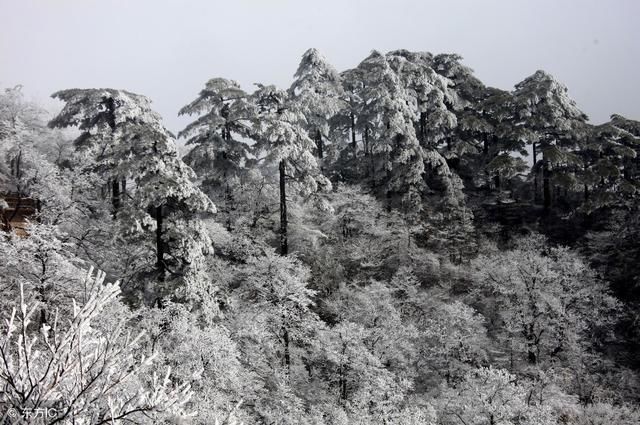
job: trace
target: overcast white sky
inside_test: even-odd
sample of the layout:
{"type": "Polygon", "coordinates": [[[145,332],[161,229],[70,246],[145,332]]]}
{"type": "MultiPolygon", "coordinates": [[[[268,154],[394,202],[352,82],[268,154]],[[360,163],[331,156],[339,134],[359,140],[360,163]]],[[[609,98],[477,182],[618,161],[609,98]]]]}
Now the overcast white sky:
{"type": "Polygon", "coordinates": [[[285,88],[289,85],[302,53],[310,47],[316,47],[340,70],[355,66],[374,48],[383,52],[400,48],[425,51],[460,53],[485,84],[508,89],[540,68],[552,73],[569,87],[570,93],[593,122],[604,122],[612,112],[640,120],[640,0],[505,0],[501,1],[459,0],[436,1],[404,0],[387,1],[303,0],[0,0],[0,88],[23,84],[28,97],[41,101],[57,90],[75,87],[105,87],[122,88],[149,96],[171,130],[178,131],[189,121],[176,116],[179,108],[193,99],[208,79],[219,76],[235,79],[249,90],[253,82],[274,83],[285,88]]]}

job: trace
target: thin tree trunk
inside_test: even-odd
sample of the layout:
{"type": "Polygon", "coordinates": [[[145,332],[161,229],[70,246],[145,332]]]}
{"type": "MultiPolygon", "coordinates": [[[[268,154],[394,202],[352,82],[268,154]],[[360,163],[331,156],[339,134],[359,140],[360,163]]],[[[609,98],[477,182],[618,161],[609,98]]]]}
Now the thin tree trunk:
{"type": "Polygon", "coordinates": [[[354,157],[355,159],[357,156],[357,143],[356,139],[355,120],[355,115],[352,111],[350,115],[351,125],[351,138],[352,146],[354,157]]]}
{"type": "Polygon", "coordinates": [[[121,204],[120,195],[120,186],[118,180],[120,180],[116,177],[112,179],[112,195],[113,215],[115,219],[115,217],[119,209],[121,204]]]}
{"type": "Polygon", "coordinates": [[[537,152],[536,143],[533,143],[532,146],[533,157],[534,177],[534,201],[536,204],[539,200],[538,189],[538,170],[536,169],[537,161],[537,152]]]}
{"type": "Polygon", "coordinates": [[[290,343],[289,334],[288,330],[286,326],[283,326],[283,332],[284,354],[284,362],[286,369],[287,373],[289,373],[290,369],[291,362],[290,353],[290,343]]]}
{"type": "Polygon", "coordinates": [[[288,253],[287,220],[286,186],[285,175],[286,177],[286,165],[284,160],[281,160],[279,164],[279,175],[280,197],[280,251],[281,255],[286,256],[288,253]]]}
{"type": "Polygon", "coordinates": [[[545,157],[544,152],[543,153],[543,202],[544,210],[547,211],[550,209],[551,203],[551,195],[550,178],[551,172],[549,162],[545,157]]]}
{"type": "Polygon", "coordinates": [[[158,272],[160,281],[164,281],[165,274],[164,251],[164,244],[162,239],[163,233],[163,210],[162,206],[157,206],[155,212],[156,218],[155,216],[157,226],[156,231],[156,254],[157,260],[156,265],[158,272]]]}
{"type": "Polygon", "coordinates": [[[223,180],[225,185],[224,194],[224,210],[227,214],[226,223],[226,228],[230,233],[232,229],[231,224],[231,193],[228,181],[226,168],[223,174],[223,180]]]}
{"type": "Polygon", "coordinates": [[[341,365],[340,370],[339,386],[340,392],[340,400],[342,401],[346,401],[347,399],[347,384],[346,379],[344,376],[344,370],[345,366],[341,365]]]}
{"type": "Polygon", "coordinates": [[[228,184],[229,183],[225,184],[225,208],[227,212],[226,229],[230,232],[232,231],[232,227],[231,210],[232,210],[231,199],[230,189],[228,184]]]}
{"type": "Polygon", "coordinates": [[[531,323],[526,326],[525,333],[525,337],[527,341],[527,359],[530,364],[536,364],[538,360],[537,351],[538,353],[534,328],[534,324],[531,323]]]}
{"type": "MultiPolygon", "coordinates": [[[[375,187],[375,168],[374,159],[372,154],[371,149],[369,138],[369,128],[365,126],[363,137],[364,142],[365,146],[365,156],[369,156],[368,173],[371,182],[372,189],[375,187]]],[[[365,169],[367,166],[365,164],[365,169]]]]}
{"type": "Polygon", "coordinates": [[[318,157],[319,159],[323,159],[324,153],[324,148],[323,144],[322,135],[320,129],[316,129],[316,142],[318,157]]]}
{"type": "Polygon", "coordinates": [[[22,150],[20,149],[15,159],[15,174],[14,174],[17,179],[20,179],[21,177],[21,164],[22,150]]]}
{"type": "MultiPolygon", "coordinates": [[[[589,191],[588,186],[585,182],[584,187],[584,200],[585,202],[588,201],[589,197],[589,191]]],[[[588,168],[587,164],[585,162],[583,169],[584,168],[585,172],[585,174],[588,168]]]]}
{"type": "Polygon", "coordinates": [[[426,142],[426,122],[427,114],[426,112],[422,112],[420,113],[419,122],[419,134],[420,138],[419,140],[422,145],[425,146],[426,142]]]}

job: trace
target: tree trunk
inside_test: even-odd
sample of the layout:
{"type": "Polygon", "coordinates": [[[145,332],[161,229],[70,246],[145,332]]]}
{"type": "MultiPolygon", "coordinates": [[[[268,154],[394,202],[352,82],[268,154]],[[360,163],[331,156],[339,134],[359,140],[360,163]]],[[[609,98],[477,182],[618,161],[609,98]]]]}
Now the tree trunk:
{"type": "Polygon", "coordinates": [[[162,239],[163,233],[163,210],[162,206],[158,206],[155,211],[157,228],[156,229],[156,254],[157,260],[156,265],[158,272],[160,281],[164,281],[165,274],[164,251],[164,244],[162,239]]]}
{"type": "Polygon", "coordinates": [[[346,379],[344,375],[344,367],[345,366],[341,365],[340,370],[339,384],[340,398],[341,401],[346,401],[347,399],[347,383],[346,379]]]}
{"type": "Polygon", "coordinates": [[[536,145],[534,142],[532,145],[533,156],[534,178],[534,203],[537,203],[539,199],[538,192],[538,170],[535,168],[537,164],[537,152],[536,145]]]}
{"type": "Polygon", "coordinates": [[[536,338],[534,329],[534,323],[528,324],[524,333],[525,338],[527,342],[527,359],[530,364],[536,364],[538,360],[537,338],[536,338]]]}
{"type": "MultiPolygon", "coordinates": [[[[584,187],[584,200],[585,202],[588,201],[589,197],[589,191],[588,186],[585,182],[584,187]]],[[[587,171],[588,167],[586,163],[585,162],[584,168],[585,172],[587,171]]]]}
{"type": "Polygon", "coordinates": [[[22,178],[21,177],[21,162],[22,152],[21,148],[18,152],[18,154],[12,162],[12,167],[14,172],[14,176],[18,179],[22,178]]]}
{"type": "Polygon", "coordinates": [[[543,202],[544,210],[548,212],[550,208],[551,204],[551,191],[550,182],[551,172],[549,162],[545,157],[544,152],[543,153],[543,202]]]}
{"type": "Polygon", "coordinates": [[[228,181],[226,168],[223,174],[223,179],[225,183],[224,196],[224,210],[227,214],[226,223],[226,227],[227,231],[232,232],[231,219],[231,208],[232,210],[231,201],[231,192],[228,181]]]}
{"type": "Polygon", "coordinates": [[[422,145],[425,146],[426,142],[426,123],[427,113],[425,112],[420,112],[419,123],[419,140],[422,145]]]}
{"type": "Polygon", "coordinates": [[[120,187],[119,182],[117,177],[114,177],[111,182],[112,186],[112,197],[113,213],[114,219],[119,209],[121,204],[120,195],[120,187]]]}
{"type": "Polygon", "coordinates": [[[290,369],[291,362],[290,355],[290,345],[289,334],[288,330],[286,326],[283,326],[283,332],[284,354],[284,364],[286,368],[287,373],[289,373],[290,369]]]}
{"type": "Polygon", "coordinates": [[[357,143],[356,139],[355,120],[355,115],[352,111],[350,115],[351,125],[351,140],[354,158],[358,157],[357,156],[357,143]]]}
{"type": "Polygon", "coordinates": [[[369,155],[370,151],[369,140],[369,129],[367,128],[366,127],[364,133],[363,137],[364,145],[365,156],[369,155]]]}
{"type": "Polygon", "coordinates": [[[323,144],[322,135],[320,129],[316,129],[316,142],[318,155],[319,159],[323,159],[324,152],[323,149],[323,144]]]}
{"type": "Polygon", "coordinates": [[[226,226],[227,231],[230,232],[232,231],[232,219],[231,215],[232,207],[232,200],[229,186],[227,183],[225,186],[225,208],[227,213],[226,226]]]}
{"type": "Polygon", "coordinates": [[[284,160],[281,160],[279,164],[279,176],[280,198],[280,251],[281,255],[286,256],[288,253],[287,220],[287,212],[286,189],[286,183],[285,179],[286,173],[286,165],[284,160]]]}

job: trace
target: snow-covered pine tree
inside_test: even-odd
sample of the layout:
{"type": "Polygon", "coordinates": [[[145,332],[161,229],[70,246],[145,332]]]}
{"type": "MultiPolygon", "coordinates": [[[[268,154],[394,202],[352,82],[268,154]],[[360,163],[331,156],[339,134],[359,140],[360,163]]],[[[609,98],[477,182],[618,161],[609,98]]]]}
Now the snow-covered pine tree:
{"type": "MultiPolygon", "coordinates": [[[[513,95],[508,92],[493,88],[486,88],[484,96],[472,114],[476,114],[477,118],[486,122],[492,129],[491,133],[482,135],[483,144],[481,164],[488,175],[493,178],[495,188],[499,189],[503,186],[502,182],[528,170],[528,166],[523,158],[527,156],[526,143],[533,136],[527,128],[516,125],[513,109],[513,95]]],[[[469,121],[464,124],[472,132],[474,127],[469,121]]]]}
{"type": "Polygon", "coordinates": [[[451,138],[450,148],[444,153],[450,161],[456,161],[456,171],[467,181],[471,181],[474,187],[492,186],[500,190],[503,180],[508,180],[519,173],[525,172],[528,168],[522,157],[527,156],[526,143],[529,133],[525,127],[515,125],[513,110],[513,96],[510,92],[473,83],[465,84],[466,78],[456,83],[456,89],[460,91],[466,103],[464,108],[456,110],[458,124],[451,138]]]}
{"type": "Polygon", "coordinates": [[[88,170],[97,172],[109,186],[113,208],[114,216],[120,208],[122,201],[126,196],[126,180],[114,173],[114,169],[117,164],[111,154],[112,150],[120,143],[120,139],[138,125],[148,125],[156,127],[161,127],[159,115],[151,109],[150,100],[142,96],[125,90],[105,89],[72,89],[64,90],[54,93],[52,97],[60,100],[66,104],[61,111],[49,123],[49,127],[54,128],[76,127],[82,134],[73,142],[80,155],[79,159],[88,170]]]}
{"type": "Polygon", "coordinates": [[[195,100],[181,109],[179,115],[199,116],[177,135],[187,139],[186,144],[193,147],[184,158],[185,162],[194,169],[202,183],[203,190],[216,201],[217,205],[222,205],[221,211],[225,216],[226,226],[229,231],[232,227],[231,215],[235,202],[236,182],[244,175],[249,148],[245,140],[250,136],[251,120],[254,115],[253,106],[245,92],[236,81],[220,78],[214,78],[208,81],[195,100]]]}
{"type": "MultiPolygon", "coordinates": [[[[629,119],[618,114],[615,114],[611,116],[610,124],[622,132],[622,136],[619,141],[624,145],[632,149],[636,152],[636,158],[640,153],[640,121],[629,119]]],[[[631,155],[627,155],[623,165],[622,173],[623,173],[625,179],[637,181],[637,180],[640,175],[640,165],[631,155]]]]}
{"type": "MultiPolygon", "coordinates": [[[[204,215],[217,212],[214,203],[194,184],[195,174],[179,157],[173,137],[163,128],[155,128],[151,126],[139,126],[122,138],[122,143],[113,151],[118,159],[116,170],[118,174],[135,183],[135,188],[132,192],[127,219],[144,229],[151,218],[155,221],[155,237],[156,267],[160,281],[164,281],[167,276],[173,281],[177,279],[189,285],[198,285],[204,278],[204,257],[210,252],[212,243],[200,220],[204,215]]],[[[175,288],[160,288],[154,296],[165,296],[170,294],[175,288]]]]}
{"type": "Polygon", "coordinates": [[[534,171],[536,178],[536,196],[537,194],[537,171],[542,167],[543,183],[543,204],[546,212],[551,208],[552,186],[552,177],[564,170],[562,182],[565,187],[572,188],[575,184],[574,172],[580,164],[579,158],[573,151],[579,142],[587,117],[576,105],[575,101],[569,97],[567,88],[548,73],[540,70],[516,85],[514,93],[514,102],[519,123],[535,133],[535,137],[531,142],[533,150],[534,171]],[[538,152],[542,154],[541,162],[538,162],[538,152]]]}
{"type": "Polygon", "coordinates": [[[320,190],[331,189],[331,182],[320,173],[317,161],[313,155],[314,143],[305,129],[306,120],[303,114],[297,109],[296,104],[285,91],[277,89],[274,85],[266,86],[259,84],[257,89],[251,96],[257,107],[252,128],[252,137],[255,141],[253,148],[254,153],[257,157],[262,159],[265,166],[277,166],[280,204],[280,231],[279,240],[280,252],[283,256],[288,254],[288,240],[287,187],[293,186],[294,192],[305,197],[309,196],[320,190]]]}
{"type": "Polygon", "coordinates": [[[358,146],[357,133],[361,134],[362,149],[365,156],[369,154],[368,135],[368,128],[363,118],[362,110],[364,105],[362,101],[361,94],[364,87],[361,70],[355,68],[340,72],[341,92],[339,108],[330,119],[330,125],[332,137],[337,141],[346,141],[350,145],[351,155],[352,158],[357,158],[358,146]]]}
{"type": "MultiPolygon", "coordinates": [[[[202,270],[202,255],[208,251],[211,245],[208,235],[201,228],[199,221],[200,214],[215,212],[214,204],[191,181],[196,177],[192,170],[179,159],[173,136],[162,125],[161,118],[150,106],[150,100],[143,96],[120,90],[108,89],[73,89],[55,93],[53,96],[66,102],[62,110],[50,123],[50,127],[76,127],[83,132],[74,143],[86,162],[86,169],[96,172],[111,182],[114,211],[131,237],[142,238],[136,242],[153,245],[155,249],[155,277],[162,282],[167,277],[167,273],[183,282],[193,283],[198,280],[195,275],[202,270]],[[130,193],[126,193],[127,182],[133,183],[130,193]]],[[[175,288],[163,288],[159,286],[145,290],[146,301],[172,293],[175,288]]]]}
{"type": "Polygon", "coordinates": [[[298,68],[294,76],[294,80],[289,90],[292,100],[297,103],[297,108],[306,118],[306,128],[311,138],[315,140],[316,146],[316,152],[319,159],[324,159],[325,143],[329,133],[329,120],[339,109],[341,105],[342,88],[339,75],[332,65],[315,49],[311,48],[304,53],[298,68]]]}
{"type": "Polygon", "coordinates": [[[0,178],[1,192],[8,192],[18,196],[20,202],[27,197],[37,200],[38,220],[49,223],[54,222],[59,223],[68,219],[75,209],[70,207],[68,176],[59,168],[67,161],[66,155],[70,144],[67,137],[47,128],[46,123],[46,112],[36,104],[25,99],[21,86],[4,90],[0,95],[0,178]]]}
{"type": "Polygon", "coordinates": [[[579,176],[584,188],[584,211],[591,212],[604,206],[621,206],[637,196],[637,192],[640,188],[637,180],[638,174],[637,157],[640,152],[640,123],[623,117],[619,115],[613,115],[609,122],[592,127],[587,141],[578,153],[583,162],[583,169],[579,176]]]}
{"type": "Polygon", "coordinates": [[[385,56],[375,51],[357,66],[361,70],[364,83],[362,98],[364,103],[363,120],[370,123],[370,134],[373,169],[372,184],[382,188],[389,201],[389,207],[395,202],[395,198],[399,195],[403,209],[414,212],[421,210],[421,196],[424,185],[423,175],[424,171],[424,161],[423,152],[415,132],[410,105],[411,100],[400,79],[391,67],[385,56]]]}
{"type": "Polygon", "coordinates": [[[461,192],[462,184],[458,176],[451,170],[447,161],[440,152],[443,142],[448,141],[452,130],[456,128],[457,122],[456,116],[453,111],[459,107],[459,98],[452,88],[453,84],[448,78],[435,72],[431,54],[422,52],[415,53],[402,50],[387,53],[386,58],[391,68],[397,75],[401,85],[405,91],[405,101],[411,113],[410,118],[414,127],[423,152],[424,168],[424,179],[429,188],[439,190],[443,195],[444,205],[448,208],[453,206],[457,207],[464,197],[461,192]]]}
{"type": "MultiPolygon", "coordinates": [[[[454,90],[454,85],[448,76],[441,75],[433,68],[436,64],[431,54],[422,52],[409,52],[404,50],[392,51],[386,55],[387,62],[396,75],[405,94],[404,102],[407,106],[407,118],[415,131],[421,148],[423,165],[422,179],[431,193],[437,194],[436,208],[440,214],[434,215],[459,226],[466,239],[471,231],[469,210],[465,208],[462,179],[450,168],[449,161],[440,153],[452,146],[452,135],[458,124],[455,112],[465,104],[454,90]]],[[[438,223],[436,227],[446,227],[446,223],[438,223]]],[[[436,233],[428,231],[431,236],[436,233]]]]}
{"type": "Polygon", "coordinates": [[[25,147],[43,127],[43,111],[33,103],[25,101],[20,85],[13,88],[7,88],[0,95],[0,148],[1,159],[0,163],[0,178],[15,191],[21,194],[26,194],[22,183],[23,171],[23,158],[25,147]]]}
{"type": "MultiPolygon", "coordinates": [[[[400,77],[403,84],[409,92],[413,100],[412,104],[415,113],[416,129],[417,134],[423,148],[433,149],[438,148],[445,142],[450,142],[447,137],[457,125],[455,111],[460,109],[465,105],[457,92],[458,88],[451,79],[449,74],[444,75],[438,72],[438,59],[445,55],[440,55],[433,57],[429,52],[411,52],[404,50],[388,52],[387,57],[393,69],[400,77]]],[[[474,80],[469,70],[467,79],[474,80]]],[[[456,61],[460,58],[455,56],[456,61]]]]}

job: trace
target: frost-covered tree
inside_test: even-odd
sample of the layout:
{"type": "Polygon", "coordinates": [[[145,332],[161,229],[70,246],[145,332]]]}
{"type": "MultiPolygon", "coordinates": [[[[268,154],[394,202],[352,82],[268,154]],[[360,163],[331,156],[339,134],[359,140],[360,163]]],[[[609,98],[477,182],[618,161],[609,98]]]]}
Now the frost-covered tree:
{"type": "Polygon", "coordinates": [[[304,53],[298,68],[294,76],[294,80],[289,90],[292,99],[306,119],[306,127],[311,138],[315,140],[318,159],[323,159],[326,141],[329,133],[329,120],[339,109],[341,101],[342,90],[339,74],[317,50],[312,48],[304,53]]]}
{"type": "MultiPolygon", "coordinates": [[[[253,385],[259,399],[255,401],[253,410],[262,420],[288,424],[294,424],[304,420],[303,395],[310,390],[315,373],[311,368],[310,359],[317,346],[318,334],[324,326],[312,309],[314,292],[308,288],[309,270],[297,260],[267,251],[263,256],[248,258],[246,268],[240,274],[241,283],[231,294],[237,309],[231,314],[229,326],[243,354],[243,361],[251,373],[259,381],[253,385]]],[[[309,400],[307,404],[313,404],[315,400],[309,400]]]]}
{"type": "Polygon", "coordinates": [[[4,405],[10,407],[14,417],[43,418],[45,424],[72,422],[80,424],[104,424],[131,421],[144,423],[187,415],[186,404],[191,396],[189,384],[175,385],[171,382],[169,370],[162,377],[155,374],[150,378],[146,374],[154,358],[136,354],[141,335],[132,335],[126,324],[126,317],[118,318],[110,329],[101,328],[100,321],[105,319],[104,310],[115,302],[120,290],[118,284],[103,284],[104,273],[92,278],[91,270],[84,283],[89,290],[87,298],[81,306],[74,303],[71,317],[67,323],[57,318],[34,329],[34,317],[38,309],[38,304],[28,303],[22,286],[19,306],[6,316],[0,339],[0,379],[3,383],[3,391],[0,396],[4,405]]]}
{"type": "Polygon", "coordinates": [[[186,144],[192,147],[183,159],[198,175],[202,182],[203,189],[216,198],[217,203],[223,205],[222,211],[227,217],[226,221],[228,230],[232,227],[231,213],[234,208],[240,179],[245,175],[250,147],[245,142],[250,136],[252,119],[254,115],[253,105],[249,100],[248,95],[235,81],[222,78],[215,78],[208,81],[196,99],[181,109],[179,115],[199,116],[177,135],[187,139],[186,144]]]}
{"type": "Polygon", "coordinates": [[[34,199],[39,208],[38,219],[51,224],[69,220],[75,210],[70,198],[70,189],[69,172],[60,168],[69,160],[68,141],[67,137],[59,132],[46,129],[46,112],[36,104],[25,99],[20,86],[0,92],[0,193],[11,193],[18,198],[18,209],[24,197],[34,199]]]}
{"type": "MultiPolygon", "coordinates": [[[[53,127],[78,127],[82,132],[75,143],[89,168],[110,181],[112,201],[117,218],[123,223],[124,231],[136,235],[142,235],[142,243],[152,243],[155,249],[155,267],[157,280],[164,281],[167,273],[188,282],[197,281],[196,275],[203,269],[202,257],[211,248],[209,238],[199,225],[199,215],[216,211],[214,205],[193,183],[195,176],[192,170],[179,158],[173,137],[162,125],[160,116],[150,108],[150,100],[143,96],[119,90],[107,89],[73,89],[55,93],[53,96],[66,102],[64,108],[49,124],[53,127]],[[127,182],[134,184],[123,199],[127,182]],[[150,231],[154,231],[154,238],[150,239],[150,231]]],[[[167,295],[173,290],[156,288],[146,294],[147,298],[167,295]]]]}
{"type": "MultiPolygon", "coordinates": [[[[452,56],[452,60],[458,61],[460,57],[454,55],[439,55],[435,56],[425,52],[409,52],[404,49],[387,53],[388,59],[393,69],[397,72],[411,96],[415,115],[416,130],[420,141],[423,147],[432,149],[438,147],[447,140],[448,133],[458,125],[455,110],[460,108],[463,104],[459,95],[454,89],[454,83],[451,79],[452,74],[443,72],[441,62],[446,58],[452,56]]],[[[470,69],[467,74],[472,78],[470,69]]],[[[457,66],[462,67],[457,61],[457,66]]]]}
{"type": "Polygon", "coordinates": [[[54,93],[52,97],[60,100],[66,104],[58,115],[49,122],[50,128],[59,128],[76,127],[81,133],[74,142],[76,149],[82,153],[80,160],[85,167],[97,172],[109,185],[114,212],[120,208],[123,197],[126,197],[126,179],[113,172],[120,158],[114,157],[113,152],[118,146],[122,138],[131,134],[131,131],[141,125],[145,125],[157,128],[161,127],[160,116],[151,109],[150,100],[143,96],[122,90],[106,89],[70,89],[54,93]]]}
{"type": "Polygon", "coordinates": [[[489,343],[484,325],[484,318],[473,309],[459,301],[455,301],[451,303],[438,302],[432,303],[425,303],[429,309],[421,315],[420,320],[422,341],[421,350],[422,361],[448,382],[454,382],[460,379],[462,375],[472,368],[487,363],[487,350],[489,343]]]}
{"type": "Polygon", "coordinates": [[[215,207],[208,197],[194,184],[195,174],[189,167],[180,160],[174,141],[166,130],[144,126],[137,129],[125,138],[115,153],[122,158],[116,168],[118,174],[132,180],[136,188],[132,195],[131,204],[133,208],[128,219],[132,221],[132,225],[144,227],[150,219],[154,219],[156,264],[159,279],[163,280],[166,274],[184,280],[188,283],[198,282],[202,277],[204,256],[211,251],[211,242],[200,221],[202,215],[215,212],[215,207]]]}
{"type": "Polygon", "coordinates": [[[458,140],[453,143],[452,150],[447,152],[447,156],[457,158],[460,162],[457,167],[460,173],[465,173],[467,178],[471,179],[477,186],[485,186],[490,183],[497,189],[501,188],[503,180],[508,180],[518,174],[527,171],[528,167],[522,157],[527,156],[526,145],[529,133],[525,127],[517,126],[513,110],[513,95],[509,92],[485,86],[480,90],[473,93],[474,98],[463,110],[457,111],[458,123],[455,133],[458,140]]]}
{"type": "Polygon", "coordinates": [[[357,158],[358,148],[357,134],[360,133],[361,137],[362,148],[365,156],[369,154],[369,127],[365,118],[361,111],[364,106],[362,101],[361,94],[364,87],[364,83],[362,79],[362,73],[360,69],[355,68],[341,72],[339,77],[341,84],[341,92],[339,108],[331,118],[329,122],[332,136],[336,141],[346,141],[350,147],[352,158],[357,158]]]}
{"type": "Polygon", "coordinates": [[[370,122],[371,152],[374,163],[373,170],[373,184],[382,187],[386,196],[391,200],[398,194],[401,198],[401,203],[406,210],[414,212],[421,209],[421,196],[424,185],[423,175],[424,171],[424,157],[413,125],[412,112],[409,107],[409,98],[398,76],[391,67],[386,57],[375,51],[357,66],[362,72],[364,84],[362,99],[366,106],[363,111],[366,120],[370,122]]]}
{"type": "Polygon", "coordinates": [[[550,408],[536,404],[528,398],[529,394],[528,388],[517,380],[516,376],[502,369],[483,368],[470,371],[466,374],[464,380],[456,386],[445,389],[438,399],[436,404],[439,415],[443,424],[492,425],[503,425],[524,423],[542,425],[553,425],[557,423],[557,419],[550,408]]]}
{"type": "Polygon", "coordinates": [[[3,307],[8,303],[13,305],[19,298],[19,288],[23,287],[28,295],[33,296],[39,304],[38,319],[41,323],[45,323],[55,315],[58,309],[62,317],[66,318],[72,299],[83,300],[87,295],[80,284],[82,272],[80,268],[82,261],[74,256],[72,243],[68,241],[66,236],[60,229],[55,226],[44,224],[34,224],[28,227],[28,237],[22,237],[14,233],[8,234],[0,232],[0,249],[3,258],[0,262],[0,273],[2,277],[3,307]]]}
{"type": "Polygon", "coordinates": [[[635,161],[640,150],[640,123],[614,114],[610,121],[601,125],[592,127],[587,139],[578,153],[583,162],[582,172],[578,174],[584,189],[584,199],[586,211],[593,211],[604,206],[619,206],[624,205],[637,196],[638,186],[637,180],[638,168],[635,161]]]}
{"type": "Polygon", "coordinates": [[[278,178],[280,213],[279,246],[282,256],[289,253],[288,238],[287,187],[294,187],[294,195],[298,194],[304,197],[310,196],[320,190],[330,189],[331,183],[320,173],[318,165],[313,155],[314,144],[304,127],[306,122],[304,116],[287,93],[272,86],[259,85],[252,98],[257,107],[257,112],[254,118],[252,136],[255,140],[253,150],[266,166],[278,166],[278,178]]]}
{"type": "Polygon", "coordinates": [[[409,120],[413,124],[419,144],[422,148],[422,155],[424,166],[423,178],[428,187],[441,193],[444,207],[448,210],[457,208],[463,200],[462,190],[462,183],[457,175],[451,170],[448,162],[441,154],[444,142],[450,143],[452,130],[457,127],[457,118],[454,111],[459,108],[461,103],[458,96],[452,87],[454,83],[447,77],[439,74],[434,68],[436,64],[431,54],[427,53],[415,53],[402,50],[390,52],[386,55],[387,62],[397,76],[400,86],[404,88],[405,97],[401,101],[407,105],[409,112],[409,120]]]}
{"type": "Polygon", "coordinates": [[[412,324],[406,320],[400,309],[399,294],[394,293],[394,288],[380,282],[374,282],[364,287],[348,287],[344,288],[327,302],[327,307],[337,320],[344,323],[351,322],[363,327],[363,341],[370,351],[376,357],[391,371],[401,379],[411,379],[413,374],[409,365],[415,361],[416,355],[414,341],[417,336],[416,330],[412,324]]]}
{"type": "Polygon", "coordinates": [[[608,294],[606,287],[596,277],[593,271],[577,255],[566,248],[545,248],[542,237],[531,237],[521,241],[515,249],[489,256],[481,256],[475,261],[481,285],[495,302],[505,345],[510,346],[513,352],[524,357],[530,365],[561,358],[571,360],[590,347],[599,327],[610,324],[617,305],[616,300],[608,294]]]}
{"type": "MultiPolygon", "coordinates": [[[[546,211],[551,207],[552,188],[552,178],[562,186],[569,188],[575,188],[575,168],[581,164],[574,151],[579,141],[583,137],[584,127],[587,117],[577,106],[575,102],[569,97],[567,88],[552,76],[542,70],[537,72],[516,85],[513,93],[516,115],[519,122],[533,132],[536,136],[531,141],[533,152],[533,160],[534,164],[533,173],[537,176],[538,170],[542,168],[543,186],[543,204],[546,211]],[[538,152],[542,155],[541,162],[538,162],[538,152]]],[[[537,197],[537,183],[535,189],[537,197]]]]}
{"type": "Polygon", "coordinates": [[[360,417],[364,421],[377,422],[390,417],[397,412],[411,387],[411,381],[395,374],[386,366],[384,358],[378,357],[373,349],[376,343],[376,329],[367,327],[347,320],[339,323],[323,334],[321,341],[324,361],[322,366],[317,366],[316,373],[322,376],[330,383],[334,397],[354,419],[360,417]]]}
{"type": "Polygon", "coordinates": [[[33,103],[25,101],[20,86],[6,89],[0,96],[0,139],[2,143],[0,147],[1,163],[0,173],[4,184],[11,184],[18,193],[25,193],[23,178],[24,172],[23,157],[25,145],[29,144],[37,133],[42,132],[43,122],[43,111],[33,103]]]}
{"type": "Polygon", "coordinates": [[[243,404],[255,403],[262,386],[256,376],[251,373],[243,362],[243,357],[231,332],[223,323],[206,320],[203,314],[196,310],[192,311],[184,304],[169,303],[162,308],[144,308],[140,313],[142,320],[141,327],[145,332],[140,344],[148,355],[155,356],[153,367],[158,372],[170,366],[174,380],[191,383],[192,395],[189,406],[194,412],[191,420],[198,424],[232,424],[233,418],[239,418],[237,425],[250,422],[253,418],[245,416],[242,411],[243,404]]]}
{"type": "Polygon", "coordinates": [[[263,327],[260,331],[265,333],[260,338],[268,338],[263,342],[276,349],[268,355],[277,357],[280,366],[272,362],[271,367],[289,372],[302,359],[295,359],[293,352],[295,348],[308,344],[314,330],[312,325],[319,326],[314,320],[315,316],[311,310],[314,292],[306,287],[309,278],[308,269],[292,258],[279,256],[269,253],[265,257],[249,259],[249,266],[250,274],[246,275],[240,295],[243,299],[250,302],[246,313],[253,315],[258,314],[255,320],[263,327]]]}

